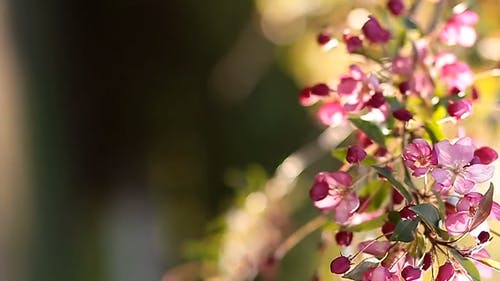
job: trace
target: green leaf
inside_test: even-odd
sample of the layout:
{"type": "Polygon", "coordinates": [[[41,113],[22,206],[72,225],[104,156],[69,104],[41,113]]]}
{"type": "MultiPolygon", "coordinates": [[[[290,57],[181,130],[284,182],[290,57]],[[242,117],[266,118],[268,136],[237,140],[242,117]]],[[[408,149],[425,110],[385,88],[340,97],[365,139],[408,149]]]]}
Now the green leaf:
{"type": "Polygon", "coordinates": [[[342,148],[337,148],[332,151],[332,156],[337,159],[343,163],[346,163],[347,147],[340,147],[342,148]]]}
{"type": "Polygon", "coordinates": [[[436,207],[431,204],[425,203],[427,204],[421,204],[411,207],[410,209],[414,211],[428,226],[433,227],[437,227],[440,219],[439,213],[436,207]]]}
{"type": "Polygon", "coordinates": [[[496,270],[496,271],[500,271],[500,262],[487,258],[482,258],[478,259],[474,259],[481,263],[490,267],[496,270]]]}
{"type": "Polygon", "coordinates": [[[449,250],[453,256],[461,265],[472,279],[472,280],[476,281],[480,281],[481,280],[479,272],[474,264],[468,259],[464,257],[456,250],[452,248],[449,248],[449,250]]]}
{"type": "Polygon", "coordinates": [[[412,202],[413,200],[412,196],[411,195],[408,190],[404,187],[402,183],[395,179],[392,173],[388,168],[382,167],[372,166],[375,170],[389,181],[405,198],[408,203],[412,202]]]}
{"type": "Polygon", "coordinates": [[[493,199],[494,187],[492,183],[491,182],[488,190],[484,195],[479,204],[475,215],[472,221],[470,228],[471,230],[474,229],[487,219],[491,211],[493,203],[493,199]]]}
{"type": "Polygon", "coordinates": [[[388,214],[388,220],[395,224],[397,224],[401,219],[400,213],[397,211],[390,211],[388,214]]]}
{"type": "Polygon", "coordinates": [[[414,29],[418,30],[419,28],[417,24],[410,18],[409,17],[405,17],[404,20],[404,24],[407,29],[414,29]]]}
{"type": "Polygon", "coordinates": [[[378,266],[380,263],[380,261],[374,258],[369,258],[362,261],[351,270],[347,273],[343,275],[343,278],[351,279],[352,280],[359,281],[363,280],[363,274],[369,269],[378,266]]]}
{"type": "Polygon", "coordinates": [[[349,118],[350,122],[356,127],[364,133],[372,140],[377,143],[385,147],[385,137],[379,127],[372,123],[358,118],[349,118]]]}
{"type": "Polygon", "coordinates": [[[360,232],[372,230],[381,227],[385,222],[387,218],[387,215],[383,215],[378,217],[364,222],[356,225],[348,226],[347,226],[346,230],[354,232],[360,232]]]}
{"type": "Polygon", "coordinates": [[[392,235],[390,240],[392,241],[411,242],[415,239],[415,230],[417,227],[420,220],[419,219],[416,219],[412,220],[402,220],[398,222],[392,235]]]}

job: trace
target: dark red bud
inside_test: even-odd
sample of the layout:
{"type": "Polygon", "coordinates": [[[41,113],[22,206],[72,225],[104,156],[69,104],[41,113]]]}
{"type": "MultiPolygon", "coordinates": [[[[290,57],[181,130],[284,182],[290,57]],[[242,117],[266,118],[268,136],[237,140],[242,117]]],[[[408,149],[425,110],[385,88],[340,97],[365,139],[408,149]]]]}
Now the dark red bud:
{"type": "Polygon", "coordinates": [[[398,86],[398,88],[401,94],[406,95],[408,95],[410,92],[410,82],[408,81],[403,81],[405,82],[401,82],[398,86]]]}
{"type": "Polygon", "coordinates": [[[387,7],[391,13],[397,16],[402,14],[403,13],[405,9],[405,5],[403,1],[401,0],[389,0],[387,4],[387,7]]]}
{"type": "Polygon", "coordinates": [[[459,88],[455,87],[454,86],[451,90],[450,88],[449,94],[450,96],[454,96],[458,95],[461,91],[459,88]]]}
{"type": "Polygon", "coordinates": [[[455,270],[453,266],[450,262],[447,262],[440,267],[439,268],[438,273],[436,279],[436,281],[447,281],[451,280],[455,272],[455,270]]]}
{"type": "Polygon", "coordinates": [[[364,150],[360,145],[354,145],[348,148],[346,158],[347,162],[351,163],[358,163],[362,161],[366,158],[367,154],[364,150]]]}
{"type": "Polygon", "coordinates": [[[350,269],[351,262],[348,257],[342,256],[340,256],[336,258],[331,262],[330,267],[331,272],[337,274],[342,274],[346,272],[350,269]]]}
{"type": "Polygon", "coordinates": [[[412,119],[413,118],[413,114],[407,110],[403,108],[404,109],[399,109],[394,111],[393,114],[394,118],[398,119],[398,120],[406,122],[412,119]]]}
{"type": "Polygon", "coordinates": [[[483,231],[477,236],[479,237],[477,237],[480,243],[482,244],[488,242],[490,238],[490,236],[489,232],[483,231]]]}
{"type": "Polygon", "coordinates": [[[478,100],[479,98],[479,92],[476,87],[472,87],[472,89],[471,96],[472,100],[478,100]]]}
{"type": "Polygon", "coordinates": [[[339,246],[348,246],[351,244],[353,237],[353,232],[347,231],[340,231],[336,233],[335,237],[336,241],[339,246]]]}
{"type": "Polygon", "coordinates": [[[323,83],[318,83],[320,84],[317,84],[312,87],[311,88],[311,94],[313,94],[319,96],[325,96],[329,95],[330,91],[330,89],[327,85],[323,83]]]}
{"type": "Polygon", "coordinates": [[[386,43],[390,40],[391,36],[391,34],[389,30],[383,28],[375,17],[371,16],[369,16],[369,18],[367,22],[363,25],[362,30],[363,33],[368,40],[372,43],[386,43]]]}
{"type": "Polygon", "coordinates": [[[496,151],[490,147],[484,146],[474,151],[474,156],[478,158],[481,164],[489,164],[498,159],[498,155],[496,151]]]}
{"type": "Polygon", "coordinates": [[[382,232],[389,241],[395,229],[395,225],[396,226],[393,222],[389,221],[385,222],[381,229],[382,232]]]}
{"type": "Polygon", "coordinates": [[[454,102],[450,102],[447,109],[449,115],[457,119],[463,119],[467,117],[471,114],[472,110],[472,104],[470,100],[466,99],[461,99],[463,100],[458,100],[454,102]]]}
{"type": "Polygon", "coordinates": [[[413,210],[409,209],[415,205],[409,205],[405,207],[399,212],[401,217],[401,218],[406,219],[414,219],[418,216],[417,215],[413,210]]]}
{"type": "Polygon", "coordinates": [[[405,281],[411,281],[420,279],[421,275],[421,270],[417,268],[415,268],[411,266],[407,266],[402,270],[401,275],[405,281]]]}
{"type": "Polygon", "coordinates": [[[370,99],[367,103],[370,106],[374,108],[378,108],[383,105],[386,101],[386,100],[382,92],[376,92],[370,99]]]}
{"type": "Polygon", "coordinates": [[[399,191],[394,188],[392,188],[392,200],[393,204],[397,205],[403,202],[404,198],[399,191]]]}
{"type": "Polygon", "coordinates": [[[422,265],[422,269],[425,271],[431,267],[433,261],[433,257],[431,252],[428,252],[424,255],[422,265]]]}
{"type": "Polygon", "coordinates": [[[317,39],[318,44],[323,45],[327,44],[331,39],[331,34],[327,32],[322,32],[318,34],[317,39]]]}
{"type": "Polygon", "coordinates": [[[357,36],[352,36],[345,34],[343,38],[344,41],[346,45],[347,49],[349,53],[352,53],[356,51],[362,47],[362,40],[357,36]]]}
{"type": "Polygon", "coordinates": [[[388,152],[387,148],[383,147],[378,147],[376,151],[375,152],[375,156],[380,157],[381,157],[385,156],[388,152]]]}

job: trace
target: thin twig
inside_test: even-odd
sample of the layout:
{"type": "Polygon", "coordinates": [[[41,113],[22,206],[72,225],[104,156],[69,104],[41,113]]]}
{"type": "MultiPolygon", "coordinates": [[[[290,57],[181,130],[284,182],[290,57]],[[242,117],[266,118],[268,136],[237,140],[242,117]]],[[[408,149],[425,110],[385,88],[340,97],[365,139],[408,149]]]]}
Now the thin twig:
{"type": "Polygon", "coordinates": [[[324,224],[327,219],[323,216],[318,216],[301,227],[293,233],[281,244],[278,247],[274,253],[274,258],[280,259],[290,250],[310,234],[316,230],[324,224]]]}

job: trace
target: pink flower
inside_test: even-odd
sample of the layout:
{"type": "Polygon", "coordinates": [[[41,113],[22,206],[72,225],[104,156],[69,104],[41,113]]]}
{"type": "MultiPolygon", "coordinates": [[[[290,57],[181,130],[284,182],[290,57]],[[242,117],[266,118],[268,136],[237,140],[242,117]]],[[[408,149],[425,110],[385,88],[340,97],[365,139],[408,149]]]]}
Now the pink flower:
{"type": "Polygon", "coordinates": [[[414,58],[402,56],[396,56],[393,60],[391,66],[391,72],[398,75],[403,76],[409,77],[413,72],[414,68],[413,59],[414,58]]]}
{"type": "Polygon", "coordinates": [[[470,226],[475,215],[477,211],[478,206],[480,202],[483,197],[480,193],[472,192],[467,194],[457,202],[456,208],[456,212],[448,215],[445,220],[445,225],[447,229],[450,234],[455,235],[461,234],[471,230],[470,226]]]}
{"type": "Polygon", "coordinates": [[[492,277],[493,273],[493,272],[492,268],[480,262],[476,261],[476,259],[489,258],[491,257],[489,253],[484,249],[481,249],[481,250],[471,255],[471,260],[477,268],[480,273],[481,273],[481,277],[490,278],[492,277]]]}
{"type": "Polygon", "coordinates": [[[365,105],[371,98],[370,92],[375,92],[379,85],[378,80],[375,76],[369,75],[371,76],[366,75],[359,67],[355,65],[351,65],[349,68],[349,74],[341,76],[340,82],[337,87],[337,91],[341,98],[345,104],[344,106],[347,111],[357,111],[362,109],[365,105]]]}
{"type": "Polygon", "coordinates": [[[325,125],[334,127],[345,123],[346,119],[346,113],[344,109],[341,104],[337,101],[330,101],[322,104],[318,110],[317,115],[320,121],[325,125]]]}
{"type": "Polygon", "coordinates": [[[475,148],[470,138],[464,137],[452,144],[447,139],[436,144],[434,149],[436,153],[439,168],[433,169],[432,174],[435,180],[434,188],[439,192],[446,193],[453,186],[455,191],[460,194],[464,194],[470,192],[476,184],[488,181],[492,178],[494,170],[493,166],[481,164],[471,164],[475,148]]]}
{"type": "Polygon", "coordinates": [[[469,66],[465,63],[460,61],[452,54],[447,53],[443,53],[436,56],[435,64],[439,71],[440,76],[449,88],[456,88],[461,91],[472,85],[474,80],[472,71],[469,66]]]}
{"type": "Polygon", "coordinates": [[[316,96],[311,94],[311,87],[306,87],[300,91],[299,96],[299,101],[301,105],[305,106],[309,106],[315,104],[319,99],[320,101],[320,97],[316,96]]]}
{"type": "Polygon", "coordinates": [[[378,267],[371,268],[364,272],[363,275],[363,281],[389,281],[389,280],[393,281],[397,281],[400,280],[398,276],[392,273],[385,267],[381,266],[376,266],[378,267]]]}
{"type": "Polygon", "coordinates": [[[453,117],[457,119],[457,120],[464,119],[469,116],[472,112],[472,103],[470,100],[466,99],[462,99],[454,102],[450,102],[450,103],[447,108],[448,114],[453,117]]]}
{"type": "Polygon", "coordinates": [[[473,26],[478,22],[478,16],[474,11],[467,10],[460,13],[454,14],[446,23],[444,27],[441,31],[439,35],[440,40],[449,45],[459,45],[465,47],[471,47],[475,42],[477,37],[476,32],[473,26]]]}
{"type": "Polygon", "coordinates": [[[422,139],[414,139],[411,143],[406,146],[403,152],[403,157],[405,165],[413,171],[412,176],[419,177],[425,175],[429,170],[429,169],[437,164],[437,159],[435,154],[429,143],[422,139]]]}
{"type": "Polygon", "coordinates": [[[310,191],[310,196],[317,208],[323,211],[335,211],[334,217],[336,221],[343,224],[351,217],[359,206],[359,199],[355,192],[351,189],[352,178],[348,173],[339,171],[330,173],[326,172],[321,172],[316,175],[314,183],[310,191]]]}
{"type": "Polygon", "coordinates": [[[383,28],[378,21],[374,16],[369,16],[369,18],[367,22],[363,25],[362,29],[363,33],[368,40],[373,43],[386,43],[390,40],[391,36],[391,34],[389,30],[383,28]]]}

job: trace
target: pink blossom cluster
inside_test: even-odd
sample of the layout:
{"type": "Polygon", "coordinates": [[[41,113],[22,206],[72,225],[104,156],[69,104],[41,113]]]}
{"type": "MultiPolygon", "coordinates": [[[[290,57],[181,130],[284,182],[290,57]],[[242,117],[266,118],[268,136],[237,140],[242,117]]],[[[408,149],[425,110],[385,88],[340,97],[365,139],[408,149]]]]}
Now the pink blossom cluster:
{"type": "MultiPolygon", "coordinates": [[[[333,152],[343,164],[335,171],[317,173],[309,193],[312,203],[323,214],[330,215],[337,228],[335,240],[340,247],[354,250],[356,254],[333,257],[330,266],[331,272],[353,280],[367,281],[392,280],[422,280],[425,273],[430,271],[435,281],[472,280],[491,275],[491,267],[495,268],[486,249],[494,233],[488,226],[488,219],[500,220],[500,205],[493,201],[494,186],[491,182],[494,172],[493,162],[498,158],[497,152],[489,146],[477,146],[473,139],[464,135],[446,138],[441,126],[442,121],[460,126],[460,121],[471,115],[474,103],[479,97],[471,67],[446,48],[454,45],[473,47],[477,37],[474,26],[478,21],[478,15],[470,9],[455,13],[425,33],[414,21],[405,1],[389,0],[387,4],[387,15],[403,26],[398,27],[371,14],[359,31],[347,30],[340,34],[348,53],[365,58],[365,62],[352,64],[345,73],[333,80],[305,87],[300,94],[300,103],[306,107],[318,104],[317,115],[322,124],[334,127],[350,123],[354,130],[351,143],[333,152]],[[439,122],[431,119],[438,110],[448,113],[439,122]],[[464,237],[472,237],[475,245],[459,244],[464,237]],[[420,36],[408,36],[400,30],[412,29],[420,36]]],[[[332,39],[333,33],[318,35],[318,43],[323,45],[332,39]]]]}

